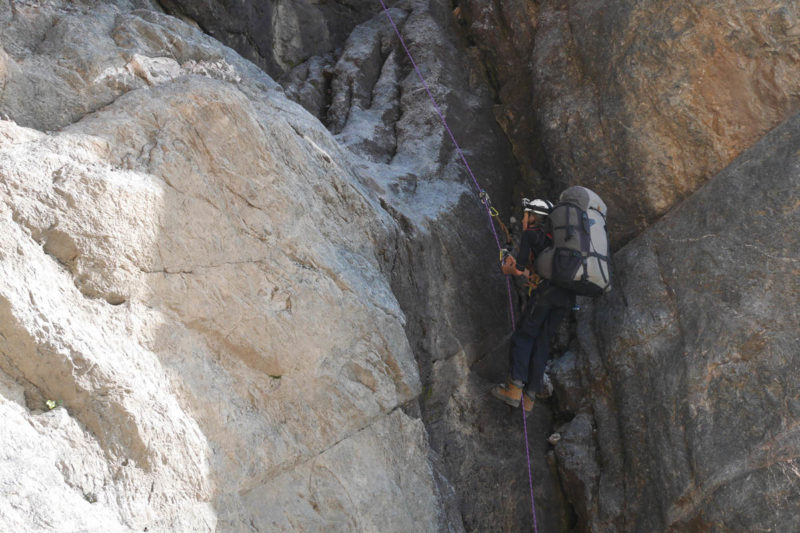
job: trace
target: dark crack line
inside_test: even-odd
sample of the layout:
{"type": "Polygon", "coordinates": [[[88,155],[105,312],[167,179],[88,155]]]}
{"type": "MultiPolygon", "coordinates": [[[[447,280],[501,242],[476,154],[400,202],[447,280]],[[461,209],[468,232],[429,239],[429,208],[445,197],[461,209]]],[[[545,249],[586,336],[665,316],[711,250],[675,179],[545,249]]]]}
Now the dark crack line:
{"type": "Polygon", "coordinates": [[[251,487],[240,490],[238,494],[243,497],[283,475],[289,472],[296,470],[301,467],[316,460],[342,443],[359,435],[384,419],[390,417],[398,409],[402,410],[402,405],[397,405],[386,412],[382,412],[371,419],[362,426],[343,436],[338,440],[305,457],[301,457],[294,461],[288,461],[271,468],[261,476],[257,477],[251,487]]]}
{"type": "Polygon", "coordinates": [[[140,271],[146,274],[184,275],[189,274],[195,274],[195,269],[200,270],[208,270],[225,267],[226,266],[235,266],[248,264],[261,265],[268,265],[269,263],[263,259],[255,259],[251,260],[247,260],[226,262],[216,264],[204,265],[197,265],[190,267],[192,269],[179,269],[171,270],[167,268],[154,270],[148,270],[140,267],[140,271]]]}

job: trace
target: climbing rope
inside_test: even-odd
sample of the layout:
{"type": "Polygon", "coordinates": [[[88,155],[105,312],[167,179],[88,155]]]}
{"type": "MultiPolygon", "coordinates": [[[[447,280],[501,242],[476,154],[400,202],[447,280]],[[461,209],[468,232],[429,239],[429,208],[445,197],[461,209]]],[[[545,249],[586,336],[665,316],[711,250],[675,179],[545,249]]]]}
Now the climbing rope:
{"type": "MultiPolygon", "coordinates": [[[[476,189],[488,216],[488,222],[498,248],[503,250],[493,220],[498,212],[491,206],[488,196],[478,183],[467,160],[424,78],[383,0],[379,0],[384,12],[408,57],[415,71],[427,93],[435,110],[439,117],[466,169],[476,189]]],[[[524,398],[520,396],[520,409],[522,413],[529,481],[534,533],[538,533],[532,477],[532,471],[524,406],[524,398]]],[[[510,278],[506,275],[506,283],[513,331],[515,323],[513,300],[510,278]]],[[[510,238],[508,231],[500,221],[501,226],[510,238]]]]}
{"type": "MultiPolygon", "coordinates": [[[[430,99],[434,108],[454,145],[471,178],[474,185],[479,195],[483,191],[473,173],[456,139],[436,101],[430,89],[400,33],[383,0],[379,0],[388,19],[401,44],[430,99]]],[[[492,221],[491,208],[486,202],[482,202],[486,209],[489,225],[495,240],[498,248],[501,248],[499,237],[492,221]]],[[[515,324],[513,305],[513,300],[510,281],[507,277],[506,282],[511,314],[512,328],[515,324]]]]}

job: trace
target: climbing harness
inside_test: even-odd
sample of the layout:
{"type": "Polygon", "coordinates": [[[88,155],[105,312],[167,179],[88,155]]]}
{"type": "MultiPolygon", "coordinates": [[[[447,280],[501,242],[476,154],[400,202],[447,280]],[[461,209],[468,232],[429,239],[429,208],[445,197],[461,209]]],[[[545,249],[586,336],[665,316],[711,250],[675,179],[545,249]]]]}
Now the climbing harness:
{"type": "Polygon", "coordinates": [[[542,281],[542,278],[533,271],[528,278],[528,280],[525,286],[528,290],[528,296],[530,297],[532,293],[539,285],[542,281]]]}
{"type": "MultiPolygon", "coordinates": [[[[439,117],[466,169],[478,193],[480,199],[486,210],[489,225],[497,245],[498,249],[502,249],[496,228],[493,221],[495,217],[500,221],[498,216],[493,214],[493,209],[490,204],[488,195],[479,185],[466,158],[428,86],[423,76],[383,0],[379,0],[384,12],[408,57],[415,71],[427,93],[435,110],[439,117]]],[[[532,472],[526,420],[524,405],[524,399],[521,391],[520,402],[520,410],[522,414],[529,482],[534,533],[538,533],[532,477],[532,472]]],[[[515,323],[513,300],[510,278],[506,275],[506,281],[511,319],[513,330],[515,323]]],[[[501,222],[501,226],[509,237],[510,234],[501,222]]]]}

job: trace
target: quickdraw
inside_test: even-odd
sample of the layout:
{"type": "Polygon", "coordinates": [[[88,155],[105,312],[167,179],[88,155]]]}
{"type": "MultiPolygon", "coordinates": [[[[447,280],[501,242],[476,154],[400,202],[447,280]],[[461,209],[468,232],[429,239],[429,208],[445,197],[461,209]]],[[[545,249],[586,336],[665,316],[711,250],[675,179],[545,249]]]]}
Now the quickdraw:
{"type": "MultiPolygon", "coordinates": [[[[511,233],[507,227],[503,222],[498,211],[495,207],[491,205],[491,201],[489,195],[485,190],[480,190],[479,196],[482,202],[488,209],[491,216],[496,220],[506,237],[506,244],[512,243],[511,233]]],[[[502,260],[502,250],[501,252],[501,262],[502,260]]]]}

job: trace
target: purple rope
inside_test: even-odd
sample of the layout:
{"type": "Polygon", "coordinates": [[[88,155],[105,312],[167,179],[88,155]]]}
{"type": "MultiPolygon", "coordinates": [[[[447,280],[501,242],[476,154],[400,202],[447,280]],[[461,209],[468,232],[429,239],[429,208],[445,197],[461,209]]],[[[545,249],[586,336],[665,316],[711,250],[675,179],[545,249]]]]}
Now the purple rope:
{"type": "MultiPolygon", "coordinates": [[[[475,177],[469,164],[433,95],[404,40],[401,35],[383,0],[379,0],[388,19],[431,101],[435,110],[444,126],[469,174],[478,193],[483,192],[475,177]]],[[[520,407],[522,411],[530,491],[532,512],[534,528],[534,533],[538,533],[532,477],[532,470],[528,440],[527,425],[524,407],[524,398],[521,397],[520,407]]],[[[499,237],[492,218],[491,209],[488,201],[482,202],[489,217],[488,221],[499,251],[501,247],[499,237]]],[[[506,275],[506,282],[508,293],[512,325],[512,330],[515,325],[515,321],[510,277],[506,275]]]]}
{"type": "Polygon", "coordinates": [[[523,419],[524,434],[525,438],[526,455],[528,470],[530,492],[534,527],[534,533],[538,533],[538,529],[535,508],[534,495],[532,479],[532,470],[529,447],[528,438],[526,416],[524,408],[524,392],[521,393],[520,403],[523,419]]]}
{"type": "MultiPolygon", "coordinates": [[[[467,170],[478,193],[483,192],[468,162],[432,93],[404,40],[401,35],[383,0],[379,0],[388,19],[402,46],[411,62],[413,67],[428,95],[434,108],[446,130],[467,170]]],[[[488,201],[483,203],[488,217],[488,222],[499,251],[501,248],[499,237],[492,218],[491,209],[488,201]]],[[[510,281],[507,276],[507,284],[509,299],[509,306],[512,325],[512,330],[516,322],[514,314],[512,293],[510,281]]]]}

